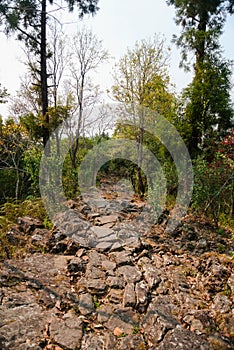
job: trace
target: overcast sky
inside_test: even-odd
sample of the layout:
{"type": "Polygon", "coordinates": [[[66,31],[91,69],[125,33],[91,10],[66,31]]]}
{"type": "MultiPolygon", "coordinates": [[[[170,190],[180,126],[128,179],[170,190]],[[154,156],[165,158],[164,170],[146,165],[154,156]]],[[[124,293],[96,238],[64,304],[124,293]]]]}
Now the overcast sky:
{"type": "MultiPolygon", "coordinates": [[[[176,86],[178,92],[191,81],[191,74],[185,72],[181,69],[179,69],[180,53],[178,49],[171,43],[172,35],[180,33],[180,28],[176,26],[174,20],[175,12],[173,7],[168,7],[165,0],[144,0],[144,2],[139,0],[100,0],[99,5],[100,9],[95,17],[82,21],[103,41],[103,45],[117,61],[119,57],[125,53],[127,47],[132,47],[136,40],[140,40],[152,36],[156,33],[164,34],[167,40],[167,44],[172,48],[170,73],[172,81],[176,86]]],[[[6,39],[4,34],[0,32],[0,45],[1,49],[0,60],[0,81],[2,85],[6,87],[12,95],[20,87],[20,77],[24,76],[25,69],[24,64],[19,62],[22,55],[22,45],[13,39],[6,39]]],[[[233,36],[234,30],[234,16],[228,18],[225,27],[224,33],[221,38],[221,43],[224,49],[224,57],[234,60],[233,36]]],[[[115,61],[113,60],[100,70],[99,74],[96,79],[103,89],[110,88],[111,82],[111,71],[115,61]]],[[[81,21],[76,21],[75,14],[67,16],[65,11],[62,16],[62,20],[69,23],[64,26],[65,32],[72,33],[82,25],[81,21]]],[[[0,105],[0,112],[3,116],[7,115],[7,105],[0,105]]]]}

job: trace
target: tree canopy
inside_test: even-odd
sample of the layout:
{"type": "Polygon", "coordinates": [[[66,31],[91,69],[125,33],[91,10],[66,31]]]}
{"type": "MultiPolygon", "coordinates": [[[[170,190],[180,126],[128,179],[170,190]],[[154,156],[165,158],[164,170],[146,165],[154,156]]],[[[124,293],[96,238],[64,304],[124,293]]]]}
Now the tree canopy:
{"type": "Polygon", "coordinates": [[[193,157],[198,153],[205,141],[206,136],[214,131],[215,127],[222,133],[228,128],[232,127],[233,107],[231,101],[230,91],[231,87],[231,76],[232,72],[230,68],[232,63],[222,58],[222,51],[219,40],[227,15],[233,13],[234,9],[234,1],[216,0],[208,0],[204,1],[198,0],[168,0],[167,3],[176,7],[176,23],[182,27],[181,33],[178,37],[174,36],[174,40],[181,49],[182,53],[181,65],[186,69],[190,69],[188,57],[189,53],[195,55],[194,70],[194,77],[192,82],[186,90],[184,95],[186,103],[185,109],[187,117],[191,126],[191,131],[189,145],[189,151],[193,157]]]}

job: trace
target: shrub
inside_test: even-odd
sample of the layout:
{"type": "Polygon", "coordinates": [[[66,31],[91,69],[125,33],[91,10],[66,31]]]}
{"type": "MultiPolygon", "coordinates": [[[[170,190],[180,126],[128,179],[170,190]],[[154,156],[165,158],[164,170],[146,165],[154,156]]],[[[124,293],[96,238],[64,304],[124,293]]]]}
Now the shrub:
{"type": "Polygon", "coordinates": [[[213,219],[216,225],[222,220],[229,224],[233,224],[233,208],[234,176],[234,164],[231,159],[220,153],[216,153],[214,160],[210,163],[202,157],[198,158],[195,162],[194,169],[195,183],[194,185],[193,202],[192,206],[196,211],[204,213],[213,219]]]}

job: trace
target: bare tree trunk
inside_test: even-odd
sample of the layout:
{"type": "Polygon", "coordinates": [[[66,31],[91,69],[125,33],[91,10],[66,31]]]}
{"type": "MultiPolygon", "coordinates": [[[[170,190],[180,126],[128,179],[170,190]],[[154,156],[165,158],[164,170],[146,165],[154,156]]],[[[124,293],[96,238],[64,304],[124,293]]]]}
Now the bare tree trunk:
{"type": "Polygon", "coordinates": [[[142,127],[139,128],[139,133],[138,138],[139,136],[138,145],[138,167],[137,171],[138,191],[141,196],[143,195],[145,190],[143,181],[142,176],[142,172],[141,167],[142,169],[143,156],[142,152],[143,148],[143,139],[144,131],[142,127]]]}
{"type": "MultiPolygon", "coordinates": [[[[44,147],[45,147],[49,139],[50,134],[49,131],[49,125],[48,104],[48,100],[47,69],[47,61],[46,38],[46,20],[47,22],[46,13],[46,0],[42,0],[41,21],[41,33],[40,56],[40,67],[41,89],[41,94],[42,110],[43,126],[42,124],[43,143],[44,147]]],[[[49,149],[48,152],[49,154],[49,149]]]]}

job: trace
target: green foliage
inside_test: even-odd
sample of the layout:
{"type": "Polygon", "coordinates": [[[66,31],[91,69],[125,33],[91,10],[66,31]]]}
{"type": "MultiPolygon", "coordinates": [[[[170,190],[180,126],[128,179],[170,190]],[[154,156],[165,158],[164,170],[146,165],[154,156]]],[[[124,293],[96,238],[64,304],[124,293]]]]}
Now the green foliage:
{"type": "Polygon", "coordinates": [[[101,308],[100,307],[101,305],[99,300],[98,299],[96,295],[94,295],[93,300],[94,305],[95,309],[101,308]]]}
{"type": "Polygon", "coordinates": [[[1,169],[0,177],[0,181],[3,185],[0,190],[1,198],[11,198],[15,197],[16,200],[23,197],[25,189],[27,185],[27,175],[24,169],[23,155],[25,151],[29,145],[29,140],[27,134],[22,126],[18,124],[12,119],[8,118],[4,123],[2,121],[0,124],[0,171],[1,169]],[[12,184],[9,185],[9,179],[12,179],[12,184]],[[12,193],[14,188],[14,196],[12,193]],[[9,187],[6,187],[8,183],[9,187]],[[9,178],[7,177],[9,174],[9,178]]]}
{"type": "Polygon", "coordinates": [[[38,198],[38,199],[29,200],[25,200],[19,203],[9,202],[4,203],[1,207],[0,212],[3,217],[7,218],[8,222],[11,223],[16,223],[18,217],[29,216],[34,217],[32,218],[37,218],[43,222],[47,214],[43,204],[42,199],[38,198]]]}
{"type": "Polygon", "coordinates": [[[140,195],[144,195],[147,191],[147,185],[143,174],[141,170],[143,159],[143,144],[147,143],[148,149],[155,148],[162,150],[153,139],[145,131],[149,125],[152,130],[157,127],[157,115],[162,115],[169,120],[172,120],[175,115],[176,98],[174,94],[170,92],[171,86],[168,71],[168,54],[170,49],[165,47],[165,39],[160,37],[155,36],[151,39],[136,42],[132,49],[128,49],[127,53],[121,58],[116,68],[112,90],[113,97],[118,101],[126,104],[126,109],[130,109],[130,116],[126,116],[126,110],[124,116],[119,118],[114,136],[119,138],[124,137],[135,141],[139,144],[138,151],[138,160],[137,167],[130,167],[131,171],[131,179],[135,189],[140,195]],[[130,125],[127,127],[128,121],[130,125]]]}
{"type": "Polygon", "coordinates": [[[190,123],[191,129],[188,141],[188,146],[191,156],[195,158],[201,149],[203,141],[212,130],[212,126],[217,126],[220,131],[224,130],[231,125],[231,120],[233,116],[233,107],[231,103],[230,93],[231,85],[231,77],[230,62],[226,61],[221,58],[221,51],[219,40],[226,19],[227,13],[233,13],[233,0],[226,1],[226,0],[168,0],[168,5],[174,5],[176,9],[176,23],[182,27],[181,35],[173,38],[182,51],[182,58],[181,65],[188,69],[191,67],[191,60],[188,59],[188,53],[195,54],[194,75],[193,81],[185,91],[184,97],[185,101],[185,118],[190,123]]]}
{"type": "Polygon", "coordinates": [[[38,199],[29,200],[25,200],[17,203],[13,202],[7,202],[3,204],[0,208],[0,259],[10,258],[14,254],[18,248],[10,245],[6,238],[6,234],[11,226],[17,223],[18,217],[28,216],[39,219],[43,222],[45,227],[49,229],[52,228],[52,224],[48,216],[43,203],[42,199],[38,198],[38,199]]]}
{"type": "MultiPolygon", "coordinates": [[[[223,134],[226,130],[232,126],[232,120],[234,113],[230,95],[231,85],[231,77],[230,62],[225,62],[215,55],[203,60],[203,64],[200,64],[192,83],[184,90],[185,108],[184,112],[187,120],[191,126],[190,140],[190,144],[194,141],[192,137],[197,137],[197,141],[201,150],[210,137],[214,139],[215,135],[214,128],[218,130],[219,134],[223,134]]],[[[193,150],[192,144],[189,151],[193,150]]]]}
{"type": "Polygon", "coordinates": [[[134,326],[132,334],[138,334],[140,332],[140,328],[139,324],[135,325],[134,326]]]}
{"type": "Polygon", "coordinates": [[[28,195],[32,195],[37,198],[40,194],[39,183],[39,173],[41,157],[42,156],[41,149],[40,147],[34,146],[34,147],[29,149],[24,152],[24,161],[25,165],[24,167],[27,172],[30,176],[30,187],[28,190],[28,195]]]}
{"type": "Polygon", "coordinates": [[[191,64],[187,65],[188,55],[191,52],[195,52],[197,63],[204,58],[204,55],[215,50],[219,47],[218,39],[221,34],[226,19],[227,13],[233,13],[233,0],[225,1],[227,0],[167,0],[167,3],[174,6],[176,10],[176,17],[175,21],[177,25],[181,25],[182,29],[180,36],[174,36],[174,40],[181,49],[182,51],[182,58],[181,65],[188,69],[191,64]]]}
{"type": "Polygon", "coordinates": [[[230,224],[233,223],[233,209],[234,201],[233,203],[234,183],[234,166],[232,161],[222,156],[221,154],[217,153],[213,161],[210,163],[200,156],[195,162],[194,169],[195,181],[192,207],[197,211],[211,217],[217,226],[221,218],[230,224]]]}
{"type": "MultiPolygon", "coordinates": [[[[73,166],[72,167],[71,159],[68,153],[67,156],[66,155],[63,165],[62,179],[64,192],[67,198],[76,198],[79,194],[78,179],[79,167],[81,162],[87,153],[96,143],[96,142],[100,142],[100,139],[96,137],[93,139],[84,138],[80,137],[78,145],[78,151],[76,155],[76,162],[77,166],[75,170],[73,166]]],[[[88,176],[92,173],[88,174],[87,172],[87,176],[88,176]]]]}
{"type": "Polygon", "coordinates": [[[15,173],[13,169],[1,169],[0,172],[0,205],[2,204],[9,199],[15,197],[16,179],[15,173]]]}
{"type": "Polygon", "coordinates": [[[127,53],[121,58],[116,66],[116,70],[114,76],[114,84],[112,87],[112,92],[113,96],[117,101],[125,103],[135,103],[145,107],[149,107],[157,111],[162,112],[162,109],[166,103],[165,109],[170,103],[171,97],[168,91],[170,85],[168,73],[168,54],[170,49],[165,47],[165,39],[155,35],[152,39],[144,40],[135,43],[135,45],[132,49],[128,49],[127,53]]]}
{"type": "Polygon", "coordinates": [[[152,185],[148,188],[148,199],[157,217],[158,217],[158,213],[162,212],[162,210],[168,209],[172,209],[175,203],[175,199],[177,194],[178,176],[177,172],[176,167],[172,159],[168,158],[167,160],[165,157],[161,165],[162,167],[162,171],[165,177],[166,187],[166,192],[164,192],[163,179],[161,179],[160,175],[155,173],[154,178],[152,185]]]}

